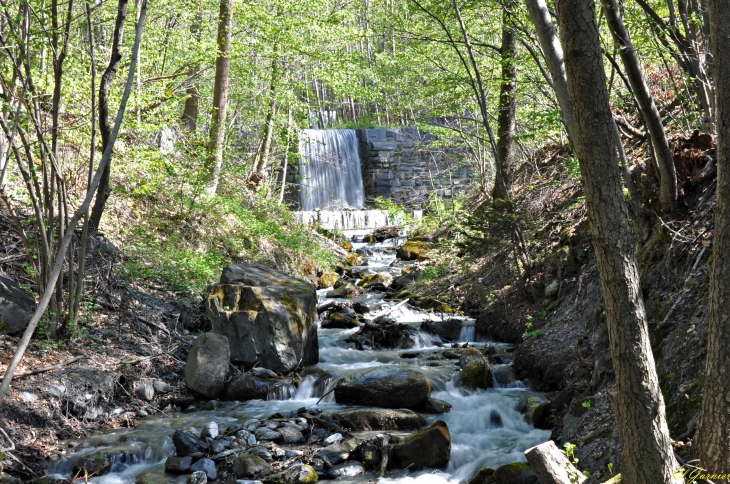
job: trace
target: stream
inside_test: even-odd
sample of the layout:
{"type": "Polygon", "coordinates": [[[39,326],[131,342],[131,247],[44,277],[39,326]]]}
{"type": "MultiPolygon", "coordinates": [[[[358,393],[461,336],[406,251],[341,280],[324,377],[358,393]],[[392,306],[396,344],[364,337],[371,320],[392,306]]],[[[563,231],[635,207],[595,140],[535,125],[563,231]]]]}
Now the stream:
{"type": "MultiPolygon", "coordinates": [[[[527,423],[518,410],[520,402],[533,393],[519,381],[499,382],[495,376],[493,389],[470,391],[460,388],[454,381],[459,369],[458,361],[446,359],[441,355],[450,345],[437,336],[420,331],[416,331],[416,347],[405,350],[357,350],[343,340],[358,329],[318,329],[320,351],[318,368],[333,375],[328,384],[315,385],[315,376],[304,377],[297,387],[292,386],[269,395],[269,399],[240,402],[222,402],[218,409],[175,414],[162,417],[151,417],[138,421],[135,428],[111,431],[85,438],[76,451],[49,465],[48,473],[55,477],[70,478],[74,464],[81,458],[102,451],[114,454],[111,472],[89,480],[93,484],[184,483],[186,478],[164,473],[165,458],[174,452],[171,436],[177,428],[198,434],[204,425],[212,421],[222,428],[254,418],[266,418],[275,413],[289,414],[302,407],[319,408],[325,413],[352,407],[334,403],[334,393],[324,394],[337,378],[367,368],[390,365],[416,369],[428,377],[433,385],[432,397],[448,402],[452,407],[450,412],[438,415],[422,414],[429,424],[441,418],[448,426],[452,441],[451,456],[447,469],[412,472],[400,470],[389,471],[386,477],[379,480],[375,474],[339,478],[332,482],[346,484],[367,484],[372,479],[382,483],[457,484],[468,480],[482,467],[496,468],[501,465],[525,460],[523,451],[549,439],[550,431],[536,429],[527,423]],[[416,358],[401,358],[405,352],[417,352],[416,358]]],[[[378,243],[353,242],[353,250],[361,250],[366,256],[367,265],[357,268],[367,275],[379,271],[388,271],[397,277],[408,262],[396,261],[394,248],[402,244],[406,239],[398,238],[378,243]]],[[[427,319],[440,319],[440,315],[412,308],[407,305],[393,309],[397,302],[382,300],[382,293],[370,291],[354,299],[366,303],[374,310],[364,316],[368,320],[390,311],[389,317],[417,328],[427,319]]],[[[511,345],[491,342],[496,349],[496,358],[502,364],[492,364],[493,374],[508,373],[511,362],[511,345]]],[[[475,339],[474,321],[464,318],[460,339],[478,349],[488,342],[475,339]]],[[[352,432],[358,438],[371,437],[381,432],[352,432]]],[[[325,296],[326,290],[319,290],[320,305],[328,301],[325,296]]],[[[351,231],[347,234],[357,240],[364,232],[351,231]]],[[[405,435],[409,432],[388,431],[394,436],[405,435]]]]}

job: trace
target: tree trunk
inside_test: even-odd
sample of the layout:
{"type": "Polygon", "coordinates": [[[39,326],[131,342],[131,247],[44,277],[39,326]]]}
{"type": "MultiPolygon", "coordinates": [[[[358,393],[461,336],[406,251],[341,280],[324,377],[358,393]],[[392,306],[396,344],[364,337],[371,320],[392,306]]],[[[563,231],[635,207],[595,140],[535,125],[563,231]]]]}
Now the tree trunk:
{"type": "Polygon", "coordinates": [[[569,139],[573,141],[573,111],[568,92],[568,88],[562,49],[548,8],[545,0],[526,0],[527,7],[531,18],[536,28],[540,45],[553,81],[555,93],[561,110],[563,120],[569,139]]]}
{"type": "Polygon", "coordinates": [[[710,38],[713,56],[713,74],[716,96],[717,162],[718,168],[712,262],[707,340],[708,344],[700,422],[696,439],[697,456],[701,459],[701,466],[712,473],[730,473],[730,348],[727,343],[730,339],[730,315],[726,309],[730,298],[730,40],[730,13],[725,0],[709,0],[711,34],[710,38]]]}
{"type": "Polygon", "coordinates": [[[597,264],[602,283],[612,358],[617,390],[614,407],[622,444],[621,469],[625,482],[633,484],[669,483],[676,465],[665,417],[665,409],[650,344],[637,264],[635,241],[622,188],[607,90],[594,2],[590,0],[557,0],[557,10],[562,44],[566,55],[565,62],[570,98],[574,111],[574,145],[580,164],[597,264]]]}
{"type": "Polygon", "coordinates": [[[624,25],[619,5],[617,0],[602,0],[603,10],[610,30],[615,41],[619,46],[620,55],[625,68],[626,74],[637,101],[656,155],[657,166],[660,176],[660,202],[664,211],[671,212],[675,209],[677,196],[677,183],[673,155],[666,136],[659,112],[647,86],[628,32],[624,25]]]}
{"type": "Polygon", "coordinates": [[[258,190],[266,175],[265,174],[268,163],[272,142],[275,124],[275,117],[277,109],[276,102],[276,93],[278,81],[278,60],[274,58],[271,65],[271,76],[269,89],[270,101],[269,109],[267,113],[260,152],[247,178],[247,182],[251,189],[258,190]]]}
{"type": "MultiPolygon", "coordinates": [[[[122,56],[122,45],[124,25],[126,19],[128,0],[118,0],[117,14],[113,36],[110,61],[102,77],[98,95],[99,117],[99,130],[102,142],[102,152],[106,151],[109,142],[111,130],[109,124],[109,93],[113,80],[116,75],[122,56]]],[[[111,160],[105,165],[89,220],[89,229],[92,234],[97,231],[107,201],[111,193],[110,179],[111,164],[111,160]]]]}
{"type": "Polygon", "coordinates": [[[218,53],[216,61],[216,68],[213,103],[211,118],[210,137],[208,152],[208,168],[210,172],[210,179],[207,191],[210,195],[216,194],[223,162],[226,116],[228,97],[230,61],[230,54],[233,0],[220,0],[220,7],[217,39],[218,53]]]}
{"type": "MultiPolygon", "coordinates": [[[[502,25],[502,43],[500,48],[501,66],[501,80],[499,102],[498,129],[498,149],[504,183],[509,187],[511,183],[511,176],[515,162],[515,154],[514,139],[516,124],[516,96],[517,84],[516,80],[517,70],[516,62],[517,42],[517,33],[511,18],[510,8],[505,8],[503,12],[502,25]]],[[[492,197],[497,198],[496,191],[492,197]]]]}
{"type": "MultiPolygon", "coordinates": [[[[186,91],[187,96],[184,108],[183,119],[186,130],[194,133],[197,129],[197,124],[199,113],[199,77],[200,65],[197,64],[189,69],[189,85],[186,91]]],[[[191,32],[198,42],[200,41],[200,34],[202,19],[202,12],[199,12],[195,17],[190,29],[191,32]]]]}

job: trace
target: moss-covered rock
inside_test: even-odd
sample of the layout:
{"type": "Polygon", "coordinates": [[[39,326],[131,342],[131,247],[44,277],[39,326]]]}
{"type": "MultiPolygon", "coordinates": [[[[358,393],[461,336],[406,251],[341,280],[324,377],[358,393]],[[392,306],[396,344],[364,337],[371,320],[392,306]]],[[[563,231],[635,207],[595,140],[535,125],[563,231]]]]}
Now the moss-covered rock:
{"type": "Polygon", "coordinates": [[[493,484],[534,484],[539,481],[527,463],[521,462],[504,465],[497,468],[492,476],[493,484]]]}
{"type": "Polygon", "coordinates": [[[328,298],[353,298],[361,294],[361,290],[351,283],[346,283],[337,288],[327,292],[325,296],[328,298]]]}
{"type": "Polygon", "coordinates": [[[411,296],[411,301],[418,307],[422,309],[426,309],[438,313],[444,313],[451,314],[456,313],[455,309],[444,302],[440,301],[435,298],[431,297],[424,297],[420,299],[416,300],[417,299],[411,296]]]}
{"type": "Polygon", "coordinates": [[[267,462],[256,454],[245,453],[236,457],[233,461],[233,472],[237,478],[251,478],[260,476],[268,472],[269,466],[267,462]]]}
{"type": "Polygon", "coordinates": [[[319,478],[318,474],[311,466],[300,463],[296,463],[286,469],[272,476],[268,477],[263,480],[264,484],[307,484],[317,482],[319,478]]]}
{"type": "Polygon", "coordinates": [[[348,329],[357,327],[361,325],[354,310],[350,308],[346,308],[341,311],[330,313],[326,319],[322,321],[321,326],[323,328],[333,328],[348,329]]]}
{"type": "Polygon", "coordinates": [[[321,289],[329,288],[330,287],[334,287],[340,277],[333,271],[327,270],[322,275],[319,279],[319,283],[318,287],[321,289]]]}
{"type": "Polygon", "coordinates": [[[427,242],[418,240],[409,239],[405,244],[397,249],[396,256],[400,259],[406,261],[418,260],[423,261],[429,259],[429,253],[431,249],[431,244],[427,242]]]}
{"type": "Polygon", "coordinates": [[[390,287],[393,281],[393,276],[386,272],[377,272],[377,273],[365,276],[357,282],[357,286],[368,288],[372,286],[378,285],[386,287],[390,287]]]}
{"type": "Polygon", "coordinates": [[[426,376],[415,370],[404,368],[382,366],[377,368],[362,371],[343,378],[337,385],[334,390],[336,402],[345,404],[369,406],[376,406],[386,408],[414,408],[424,404],[432,389],[431,383],[426,376]]]}
{"type": "Polygon", "coordinates": [[[551,403],[544,395],[532,395],[521,402],[519,410],[524,416],[526,421],[536,427],[541,428],[551,403]]]}
{"type": "Polygon", "coordinates": [[[356,266],[360,266],[364,265],[365,259],[364,261],[364,257],[356,253],[351,253],[346,257],[345,261],[345,265],[353,267],[356,266]]]}
{"type": "Polygon", "coordinates": [[[451,442],[449,430],[445,422],[439,420],[427,428],[405,438],[393,447],[394,465],[411,470],[419,470],[425,468],[444,468],[448,464],[451,453],[451,442]]]}
{"type": "Polygon", "coordinates": [[[99,476],[108,472],[111,468],[111,462],[108,455],[99,453],[86,458],[81,459],[73,468],[74,475],[87,475],[90,477],[99,476]]]}
{"type": "Polygon", "coordinates": [[[488,468],[481,468],[468,482],[468,484],[493,484],[493,480],[492,477],[494,473],[494,469],[488,468]]]}
{"type": "Polygon", "coordinates": [[[486,389],[492,387],[492,379],[491,370],[486,359],[482,359],[473,361],[463,368],[459,376],[460,384],[465,388],[472,390],[476,390],[477,388],[486,389]]]}

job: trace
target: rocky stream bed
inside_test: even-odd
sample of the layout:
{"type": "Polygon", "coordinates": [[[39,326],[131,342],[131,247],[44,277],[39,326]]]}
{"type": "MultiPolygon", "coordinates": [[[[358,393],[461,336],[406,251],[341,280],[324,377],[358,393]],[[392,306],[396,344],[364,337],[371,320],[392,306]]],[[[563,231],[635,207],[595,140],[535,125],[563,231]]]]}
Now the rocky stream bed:
{"type": "MultiPolygon", "coordinates": [[[[531,483],[537,480],[523,463],[525,450],[549,439],[550,431],[534,428],[545,399],[513,377],[511,344],[476,340],[473,320],[451,313],[437,302],[398,298],[392,281],[407,274],[412,253],[396,258],[396,247],[404,246],[404,237],[353,242],[353,265],[347,269],[353,281],[317,291],[320,315],[315,336],[305,336],[300,355],[280,348],[279,360],[292,367],[270,368],[261,365],[227,382],[219,399],[211,399],[176,414],[141,418],[133,428],[102,433],[78,442],[74,451],[49,464],[44,482],[88,477],[90,483],[127,484],[229,482],[302,483],[328,479],[338,483],[363,484],[376,481],[387,483],[531,483]],[[298,365],[317,353],[311,341],[319,341],[316,365],[298,365]]],[[[362,240],[361,234],[353,233],[355,240],[362,240]]]]}

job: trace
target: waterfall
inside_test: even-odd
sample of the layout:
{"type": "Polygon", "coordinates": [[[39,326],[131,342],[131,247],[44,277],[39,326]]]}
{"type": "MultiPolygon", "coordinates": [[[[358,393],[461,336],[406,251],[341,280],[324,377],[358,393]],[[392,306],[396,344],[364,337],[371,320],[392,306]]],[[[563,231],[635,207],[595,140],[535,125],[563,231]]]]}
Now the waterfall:
{"type": "Polygon", "coordinates": [[[364,208],[364,190],[356,130],[346,129],[316,130],[308,129],[301,134],[299,148],[303,158],[300,164],[300,209],[307,211],[322,207],[334,202],[357,208],[364,208]]]}

